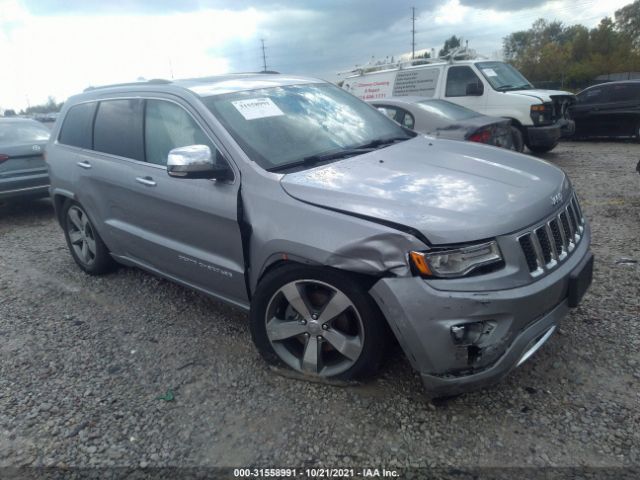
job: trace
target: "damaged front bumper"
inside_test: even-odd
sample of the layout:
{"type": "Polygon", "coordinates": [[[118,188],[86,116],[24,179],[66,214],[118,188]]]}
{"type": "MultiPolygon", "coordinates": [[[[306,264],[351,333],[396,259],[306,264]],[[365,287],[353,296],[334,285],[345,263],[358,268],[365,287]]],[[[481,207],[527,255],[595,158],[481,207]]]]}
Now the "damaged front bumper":
{"type": "Polygon", "coordinates": [[[527,127],[527,134],[528,144],[535,146],[539,146],[543,147],[555,145],[559,140],[560,138],[572,136],[575,131],[575,121],[567,119],[562,119],[551,125],[539,126],[533,126],[527,127]]]}
{"type": "Polygon", "coordinates": [[[433,396],[452,395],[484,387],[499,380],[523,362],[545,343],[569,309],[570,277],[590,261],[588,230],[584,241],[578,245],[572,255],[559,267],[545,276],[525,285],[501,290],[477,291],[443,290],[441,281],[435,289],[433,283],[418,277],[390,277],[380,279],[370,291],[389,323],[405,353],[414,367],[418,371],[429,394],[433,396]]]}

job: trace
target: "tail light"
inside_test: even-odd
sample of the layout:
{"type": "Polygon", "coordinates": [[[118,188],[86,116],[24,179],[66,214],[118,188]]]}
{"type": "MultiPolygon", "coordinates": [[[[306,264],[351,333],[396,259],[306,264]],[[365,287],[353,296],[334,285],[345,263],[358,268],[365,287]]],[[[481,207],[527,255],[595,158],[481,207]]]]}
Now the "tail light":
{"type": "Polygon", "coordinates": [[[1,164],[10,158],[9,156],[4,154],[0,154],[0,164],[1,164]]]}
{"type": "Polygon", "coordinates": [[[468,137],[469,142],[470,141],[482,143],[487,143],[491,140],[492,134],[491,130],[487,129],[483,129],[476,132],[468,137]]]}

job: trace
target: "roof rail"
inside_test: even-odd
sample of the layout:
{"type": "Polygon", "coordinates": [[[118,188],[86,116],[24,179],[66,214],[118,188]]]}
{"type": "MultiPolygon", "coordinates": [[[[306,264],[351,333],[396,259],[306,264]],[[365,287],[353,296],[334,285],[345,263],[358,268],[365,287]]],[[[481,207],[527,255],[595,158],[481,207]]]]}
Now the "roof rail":
{"type": "Polygon", "coordinates": [[[160,85],[173,83],[171,80],[161,79],[149,79],[151,80],[133,82],[112,84],[97,86],[90,86],[84,89],[83,92],[108,88],[119,87],[124,87],[142,85],[152,85],[156,84],[160,85]]]}
{"type": "Polygon", "coordinates": [[[376,65],[364,65],[348,71],[338,72],[338,75],[361,75],[365,73],[371,73],[391,69],[403,69],[409,67],[437,63],[452,63],[456,60],[469,60],[481,58],[475,51],[463,47],[455,49],[450,52],[445,56],[432,58],[421,58],[376,65]]]}

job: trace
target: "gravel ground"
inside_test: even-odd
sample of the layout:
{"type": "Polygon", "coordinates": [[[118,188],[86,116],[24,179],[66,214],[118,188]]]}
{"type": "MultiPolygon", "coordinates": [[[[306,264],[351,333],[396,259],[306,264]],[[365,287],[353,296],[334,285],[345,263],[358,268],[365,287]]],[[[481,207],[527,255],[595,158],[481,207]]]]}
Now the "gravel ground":
{"type": "Polygon", "coordinates": [[[367,384],[339,387],[285,378],[269,370],[252,346],[245,313],[135,269],[125,268],[99,279],[83,274],[72,261],[48,201],[0,206],[0,466],[297,466],[432,466],[449,468],[548,466],[631,467],[640,465],[640,264],[619,259],[640,260],[640,176],[635,172],[640,146],[628,143],[564,143],[544,157],[569,172],[593,227],[593,250],[597,259],[594,284],[581,305],[565,320],[560,329],[534,357],[498,386],[434,404],[425,396],[420,382],[400,352],[393,354],[377,379],[367,384]]]}

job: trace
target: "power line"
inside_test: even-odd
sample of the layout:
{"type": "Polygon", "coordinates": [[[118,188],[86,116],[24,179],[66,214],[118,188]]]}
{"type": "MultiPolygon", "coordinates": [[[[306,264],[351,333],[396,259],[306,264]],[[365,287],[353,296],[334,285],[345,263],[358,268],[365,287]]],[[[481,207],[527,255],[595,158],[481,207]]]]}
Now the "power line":
{"type": "Polygon", "coordinates": [[[416,58],[415,57],[415,7],[412,7],[412,59],[416,58]]]}
{"type": "Polygon", "coordinates": [[[265,49],[265,43],[264,39],[261,39],[262,49],[263,67],[263,72],[266,72],[267,70],[266,56],[265,49]]]}

